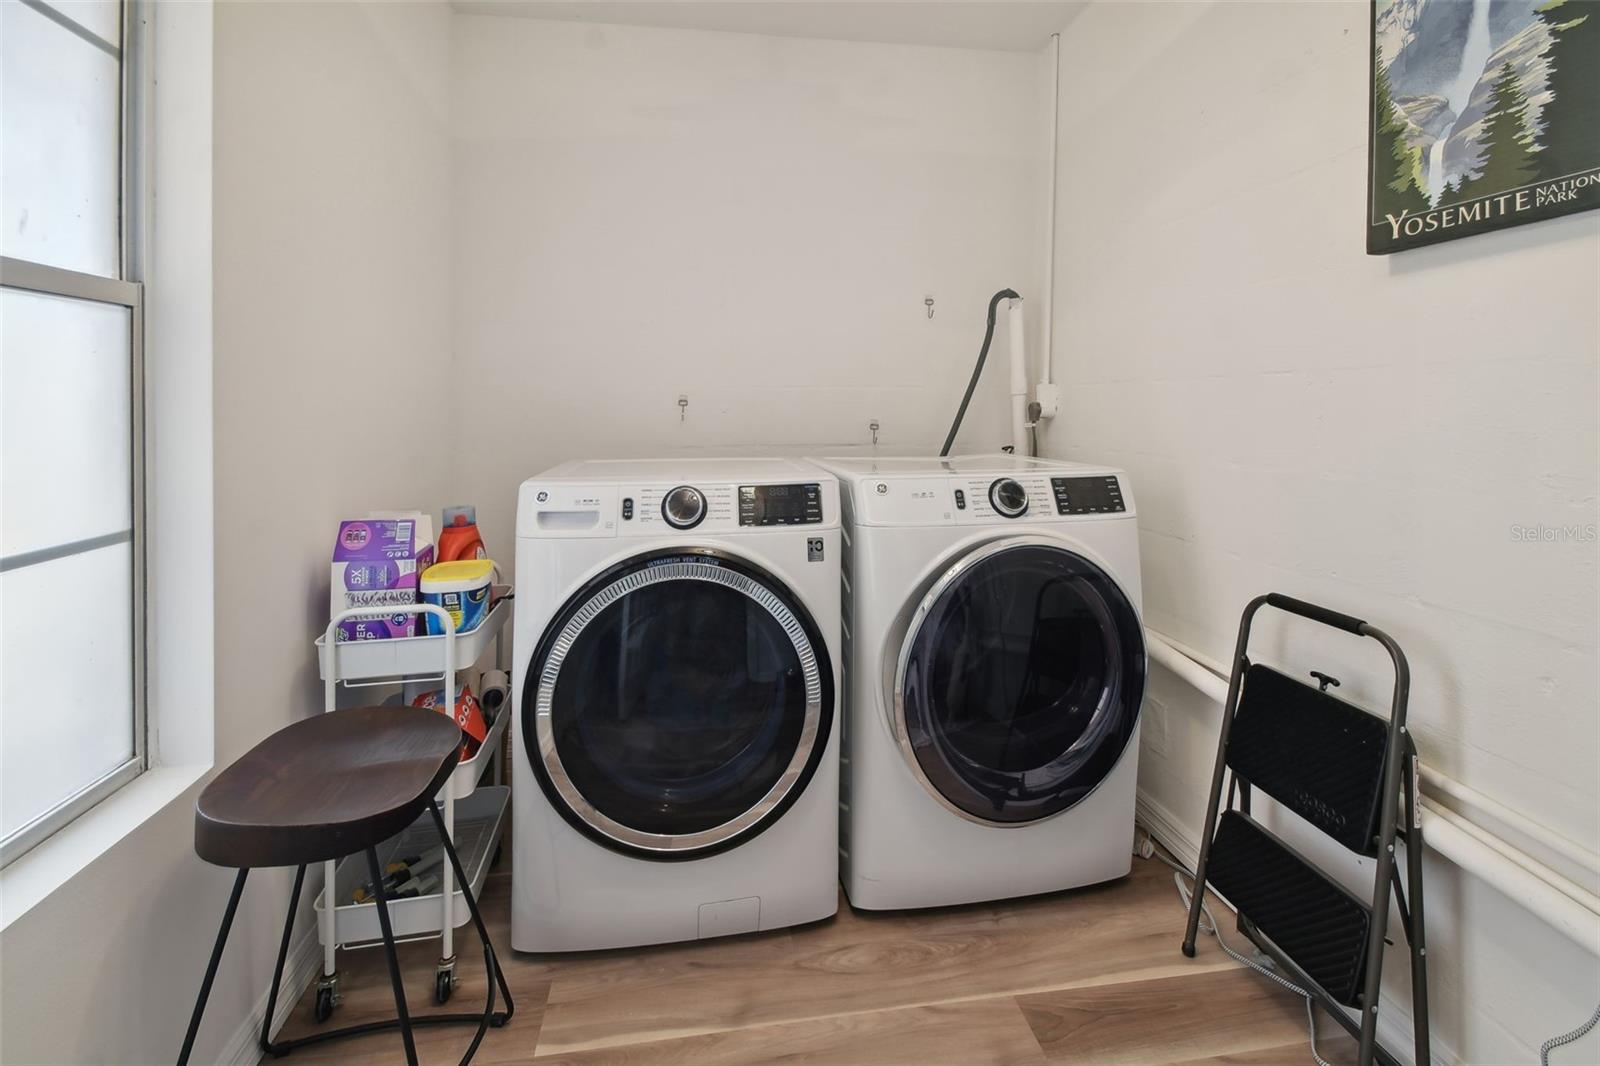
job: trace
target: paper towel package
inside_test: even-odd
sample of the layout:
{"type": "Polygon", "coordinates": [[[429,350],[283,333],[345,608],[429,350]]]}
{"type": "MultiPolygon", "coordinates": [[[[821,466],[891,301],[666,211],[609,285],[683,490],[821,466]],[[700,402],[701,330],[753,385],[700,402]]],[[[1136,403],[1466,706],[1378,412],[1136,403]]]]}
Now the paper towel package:
{"type": "MultiPolygon", "coordinates": [[[[404,606],[418,603],[419,574],[434,562],[435,544],[431,516],[421,512],[381,512],[368,517],[341,522],[332,565],[330,607],[333,614],[352,607],[383,605],[404,606]]],[[[414,614],[398,614],[379,618],[346,620],[340,624],[338,637],[340,641],[381,639],[419,635],[424,631],[420,617],[414,614]]]]}

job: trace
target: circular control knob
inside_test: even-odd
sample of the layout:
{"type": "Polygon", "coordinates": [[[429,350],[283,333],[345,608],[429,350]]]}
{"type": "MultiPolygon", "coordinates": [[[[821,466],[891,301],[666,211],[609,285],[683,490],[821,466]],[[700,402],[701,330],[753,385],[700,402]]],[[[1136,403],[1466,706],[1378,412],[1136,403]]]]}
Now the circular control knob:
{"type": "Polygon", "coordinates": [[[674,528],[684,530],[692,528],[700,523],[706,515],[706,501],[704,495],[697,489],[687,485],[676,487],[669,491],[663,499],[661,510],[664,520],[674,528]]]}
{"type": "Polygon", "coordinates": [[[1028,510],[1028,496],[1023,486],[1014,479],[1000,478],[992,483],[989,490],[989,499],[992,506],[997,513],[1006,518],[1018,518],[1028,510]]]}

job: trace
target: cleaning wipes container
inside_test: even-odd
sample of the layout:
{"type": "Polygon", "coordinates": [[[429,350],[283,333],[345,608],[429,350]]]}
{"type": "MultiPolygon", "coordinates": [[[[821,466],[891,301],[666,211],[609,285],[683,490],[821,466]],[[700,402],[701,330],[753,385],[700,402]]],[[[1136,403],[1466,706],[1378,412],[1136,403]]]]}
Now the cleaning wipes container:
{"type": "MultiPolygon", "coordinates": [[[[472,559],[436,564],[426,569],[421,576],[419,591],[422,602],[439,606],[449,613],[459,634],[471,631],[481,623],[488,613],[494,562],[487,559],[472,559]]],[[[426,617],[427,631],[430,635],[441,635],[444,631],[441,619],[429,613],[426,617]]]]}

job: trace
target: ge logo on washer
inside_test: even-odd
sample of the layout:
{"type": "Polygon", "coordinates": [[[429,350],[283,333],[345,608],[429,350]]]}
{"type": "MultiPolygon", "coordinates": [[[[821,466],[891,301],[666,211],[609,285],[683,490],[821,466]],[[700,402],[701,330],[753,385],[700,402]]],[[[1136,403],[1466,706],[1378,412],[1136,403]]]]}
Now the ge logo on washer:
{"type": "Polygon", "coordinates": [[[548,501],[549,497],[549,492],[541,490],[537,493],[536,498],[537,502],[543,503],[548,501]]]}
{"type": "Polygon", "coordinates": [[[887,483],[883,482],[879,482],[876,486],[875,490],[878,495],[887,495],[889,490],[887,483]]]}

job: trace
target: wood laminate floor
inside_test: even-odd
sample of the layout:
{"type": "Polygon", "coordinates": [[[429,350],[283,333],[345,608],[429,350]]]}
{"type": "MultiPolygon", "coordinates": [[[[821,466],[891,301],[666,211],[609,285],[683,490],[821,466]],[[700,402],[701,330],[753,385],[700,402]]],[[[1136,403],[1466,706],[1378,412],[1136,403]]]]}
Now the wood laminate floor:
{"type": "MultiPolygon", "coordinates": [[[[1130,877],[1108,885],[1019,901],[893,914],[852,912],[843,902],[836,918],[795,929],[686,944],[570,955],[522,955],[509,951],[509,874],[494,872],[485,888],[483,906],[516,1002],[516,1015],[506,1027],[488,1032],[475,1063],[658,1064],[835,1063],[867,1066],[1017,1064],[1309,1064],[1304,1001],[1231,961],[1205,936],[1193,961],[1179,953],[1184,915],[1168,870],[1154,861],[1136,860],[1130,877]]],[[[394,1004],[381,949],[340,953],[344,1001],[329,1026],[392,1017],[394,1004]]],[[[404,1062],[398,1033],[383,1033],[296,1051],[291,1063],[370,1064],[404,1062]]],[[[481,949],[469,926],[457,939],[459,985],[448,1010],[482,1009],[484,982],[481,949]]],[[[401,962],[414,1013],[433,1010],[431,991],[436,941],[402,945],[401,962]]],[[[456,1063],[471,1037],[472,1026],[417,1029],[419,1056],[425,1064],[456,1063]]],[[[1330,1019],[1319,1018],[1319,1050],[1334,1064],[1354,1062],[1355,1045],[1330,1019]]],[[[313,1032],[309,991],[282,1030],[283,1037],[313,1032]]]]}

